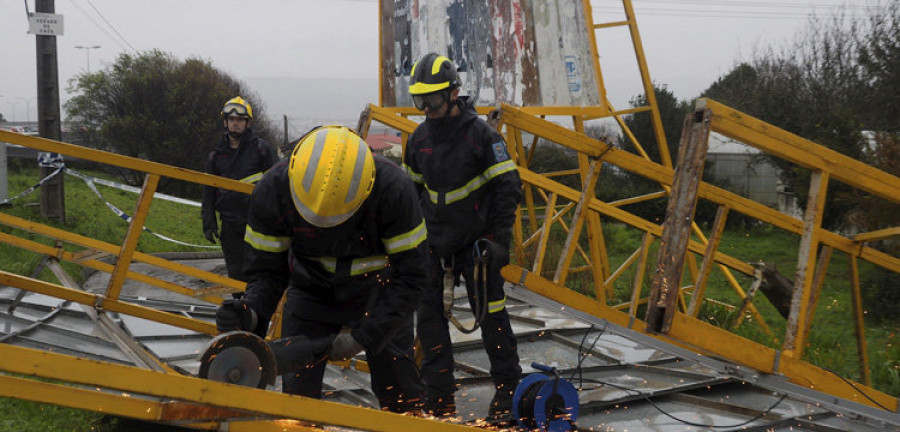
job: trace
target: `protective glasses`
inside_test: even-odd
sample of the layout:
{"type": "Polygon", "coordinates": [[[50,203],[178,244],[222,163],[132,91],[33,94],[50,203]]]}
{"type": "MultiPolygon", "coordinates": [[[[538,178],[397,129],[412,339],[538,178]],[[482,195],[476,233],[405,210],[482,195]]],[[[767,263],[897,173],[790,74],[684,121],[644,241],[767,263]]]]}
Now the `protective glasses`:
{"type": "Polygon", "coordinates": [[[223,109],[222,113],[224,117],[233,116],[245,117],[249,117],[248,112],[245,106],[238,104],[227,104],[223,109]]]}
{"type": "Polygon", "coordinates": [[[418,110],[422,111],[426,108],[434,110],[449,101],[449,92],[445,91],[441,91],[437,92],[421,95],[411,95],[415,106],[418,110]]]}

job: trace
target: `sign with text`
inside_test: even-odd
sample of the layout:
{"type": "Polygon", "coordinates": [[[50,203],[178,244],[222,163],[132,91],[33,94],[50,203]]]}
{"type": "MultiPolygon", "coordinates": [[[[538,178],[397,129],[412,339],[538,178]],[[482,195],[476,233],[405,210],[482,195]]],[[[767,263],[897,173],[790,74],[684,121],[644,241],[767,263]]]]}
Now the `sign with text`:
{"type": "Polygon", "coordinates": [[[29,13],[29,34],[48,36],[63,36],[63,15],[59,14],[45,13],[39,13],[29,13]]]}

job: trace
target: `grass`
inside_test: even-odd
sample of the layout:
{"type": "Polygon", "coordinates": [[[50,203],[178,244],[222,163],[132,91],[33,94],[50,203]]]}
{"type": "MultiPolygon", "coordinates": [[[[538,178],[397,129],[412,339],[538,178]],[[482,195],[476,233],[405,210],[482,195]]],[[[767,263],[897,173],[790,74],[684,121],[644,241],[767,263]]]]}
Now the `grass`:
{"type": "MultiPolygon", "coordinates": [[[[117,245],[124,240],[129,223],[111,211],[97,195],[89,189],[84,181],[65,175],[66,225],[42,219],[40,215],[40,194],[39,190],[0,208],[0,212],[51,226],[117,245]]],[[[0,431],[68,431],[119,432],[139,430],[181,430],[112,417],[99,413],[10,398],[0,398],[0,431]]],[[[200,208],[157,199],[152,204],[145,225],[153,231],[183,242],[201,245],[209,245],[201,233],[200,208]]],[[[0,270],[30,276],[41,259],[41,255],[0,242],[0,270]]],[[[137,249],[148,253],[170,251],[207,251],[211,249],[184,246],[165,241],[145,232],[141,236],[137,249]]],[[[36,183],[39,179],[37,170],[11,166],[8,182],[8,190],[12,196],[36,183]]],[[[105,199],[126,213],[132,214],[138,198],[136,194],[97,185],[98,189],[105,199]]],[[[0,224],[0,232],[9,233],[48,245],[54,244],[54,240],[0,224]]],[[[84,280],[81,266],[62,262],[64,268],[80,283],[84,280]]],[[[38,279],[58,283],[57,279],[46,269],[36,275],[38,279]]],[[[85,174],[116,181],[108,176],[93,171],[85,174]]],[[[65,243],[65,250],[76,251],[83,248],[65,243]]]]}

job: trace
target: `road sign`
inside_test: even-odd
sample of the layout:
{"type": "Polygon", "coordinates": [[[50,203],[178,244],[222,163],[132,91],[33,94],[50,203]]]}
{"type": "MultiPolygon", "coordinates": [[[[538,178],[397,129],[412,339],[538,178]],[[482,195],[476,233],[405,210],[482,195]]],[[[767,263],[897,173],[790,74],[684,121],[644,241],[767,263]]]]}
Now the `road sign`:
{"type": "Polygon", "coordinates": [[[50,13],[36,13],[29,13],[29,34],[49,36],[63,36],[63,24],[64,22],[63,15],[50,13]]]}

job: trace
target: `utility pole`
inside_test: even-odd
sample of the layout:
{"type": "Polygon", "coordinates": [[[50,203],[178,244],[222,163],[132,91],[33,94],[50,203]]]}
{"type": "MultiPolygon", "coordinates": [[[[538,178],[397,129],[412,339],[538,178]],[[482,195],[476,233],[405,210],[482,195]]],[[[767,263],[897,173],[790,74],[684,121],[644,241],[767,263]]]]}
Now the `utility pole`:
{"type": "MultiPolygon", "coordinates": [[[[36,41],[38,118],[38,130],[41,137],[54,140],[61,141],[61,126],[57,50],[56,35],[36,34],[36,41]]],[[[41,189],[41,215],[47,219],[56,219],[65,225],[65,198],[63,177],[61,173],[54,178],[44,183],[41,189]]],[[[63,161],[61,155],[55,154],[49,154],[49,161],[39,161],[42,179],[51,174],[57,169],[49,163],[55,160],[63,161]]],[[[35,0],[35,13],[55,14],[55,0],[35,0]]]]}

